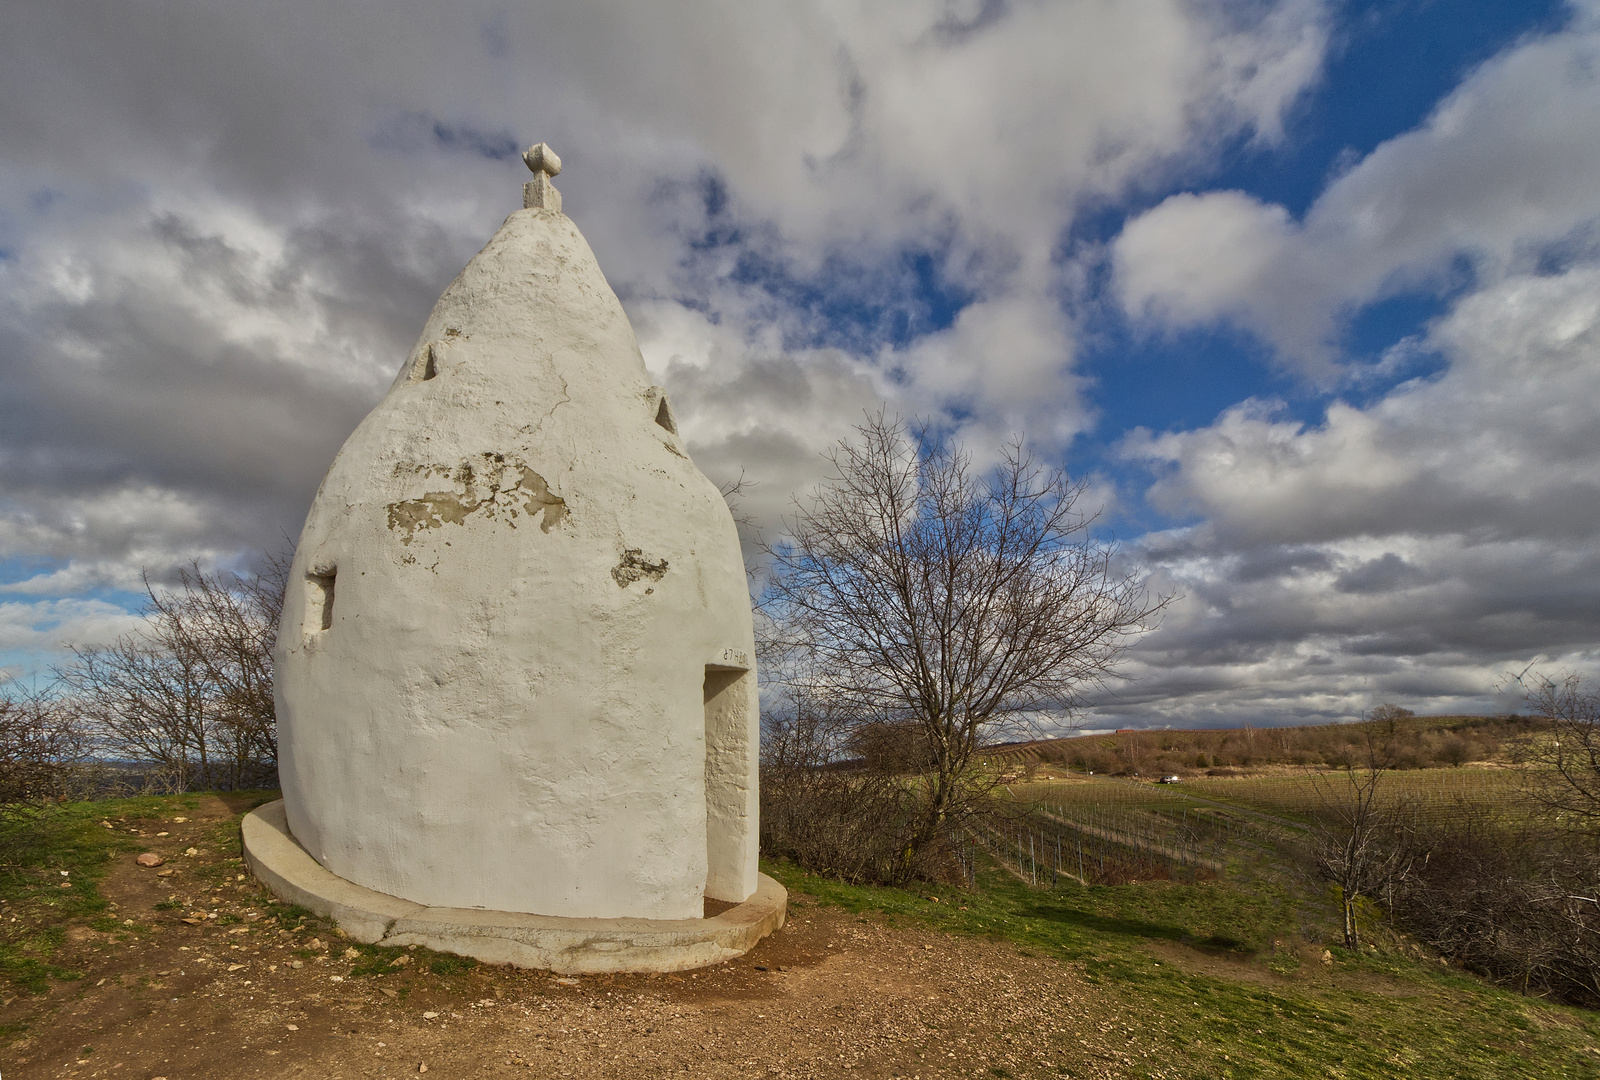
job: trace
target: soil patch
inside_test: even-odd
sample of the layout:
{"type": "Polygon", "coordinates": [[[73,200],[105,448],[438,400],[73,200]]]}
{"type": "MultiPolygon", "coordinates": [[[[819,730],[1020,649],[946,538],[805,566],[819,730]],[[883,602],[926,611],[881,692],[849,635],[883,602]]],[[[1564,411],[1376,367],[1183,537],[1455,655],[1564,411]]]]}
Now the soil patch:
{"type": "Polygon", "coordinates": [[[1433,988],[1411,981],[1368,971],[1350,970],[1347,965],[1322,962],[1321,947],[1302,943],[1275,951],[1265,959],[1249,954],[1193,946],[1176,942],[1150,941],[1143,946],[1151,955],[1188,973],[1214,978],[1278,989],[1292,988],[1348,991],[1394,998],[1422,997],[1435,992],[1433,988]]]}
{"type": "Polygon", "coordinates": [[[39,995],[6,998],[0,1018],[17,1032],[0,1059],[7,1080],[51,1077],[192,1080],[267,1077],[501,1076],[578,1077],[1121,1077],[1135,1072],[1157,1076],[1151,1042],[1070,965],[1022,954],[1010,944],[892,925],[793,897],[789,924],[742,959],[697,972],[668,975],[561,977],[509,968],[461,964],[420,951],[366,975],[372,964],[316,919],[297,929],[270,915],[270,897],[244,874],[232,830],[249,802],[208,796],[186,815],[112,825],[167,861],[159,868],[139,867],[133,853],[119,856],[101,886],[115,916],[72,926],[56,962],[85,974],[39,995]]]}

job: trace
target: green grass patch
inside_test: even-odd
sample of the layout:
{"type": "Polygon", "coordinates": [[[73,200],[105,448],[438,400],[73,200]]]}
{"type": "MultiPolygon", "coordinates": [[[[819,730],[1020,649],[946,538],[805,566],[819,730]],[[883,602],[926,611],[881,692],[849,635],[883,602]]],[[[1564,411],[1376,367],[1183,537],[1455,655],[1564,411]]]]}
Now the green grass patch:
{"type": "Polygon", "coordinates": [[[263,918],[277,923],[282,929],[293,930],[298,927],[307,927],[313,924],[319,925],[327,925],[306,908],[268,898],[262,906],[263,918]]]}
{"type": "Polygon", "coordinates": [[[777,863],[766,870],[789,888],[845,910],[1008,941],[1031,954],[1050,956],[1072,964],[1105,995],[1107,1006],[1136,1021],[1152,1057],[1144,1075],[1178,1072],[1191,1080],[1324,1077],[1383,1080],[1398,1076],[1443,1080],[1600,1078],[1600,1016],[1525,998],[1397,950],[1359,956],[1332,947],[1333,964],[1304,963],[1300,950],[1320,951],[1322,906],[1270,887],[1244,888],[1224,882],[1032,889],[999,872],[980,872],[978,888],[920,887],[915,891],[845,885],[777,863]]]}
{"type": "Polygon", "coordinates": [[[0,825],[0,979],[30,993],[45,993],[51,980],[76,979],[81,974],[52,962],[64,939],[66,925],[78,920],[98,930],[129,930],[112,917],[98,886],[114,858],[145,849],[149,841],[105,825],[161,830],[172,816],[192,812],[200,806],[199,794],[136,797],[51,805],[11,818],[0,825]]]}
{"type": "Polygon", "coordinates": [[[382,947],[374,945],[354,945],[353,947],[361,954],[359,959],[355,960],[350,975],[354,977],[364,977],[381,976],[399,973],[418,963],[419,957],[402,947],[382,947]]]}
{"type": "Polygon", "coordinates": [[[361,954],[354,962],[350,975],[354,977],[373,977],[400,974],[410,971],[423,972],[441,976],[459,975],[476,968],[480,962],[474,959],[436,952],[427,948],[395,947],[356,944],[350,946],[361,954]]]}
{"type": "MultiPolygon", "coordinates": [[[[476,968],[480,964],[476,959],[451,954],[430,952],[425,960],[419,960],[419,964],[425,964],[426,970],[435,975],[444,976],[452,976],[466,973],[476,968]]],[[[419,953],[424,951],[419,949],[419,953]]]]}
{"type": "Polygon", "coordinates": [[[113,857],[138,849],[138,840],[105,828],[101,822],[111,817],[144,818],[167,808],[147,798],[48,806],[11,819],[0,831],[0,978],[29,993],[44,993],[52,979],[76,979],[80,974],[52,962],[63,940],[65,926],[73,920],[108,919],[108,906],[97,887],[113,857]]]}

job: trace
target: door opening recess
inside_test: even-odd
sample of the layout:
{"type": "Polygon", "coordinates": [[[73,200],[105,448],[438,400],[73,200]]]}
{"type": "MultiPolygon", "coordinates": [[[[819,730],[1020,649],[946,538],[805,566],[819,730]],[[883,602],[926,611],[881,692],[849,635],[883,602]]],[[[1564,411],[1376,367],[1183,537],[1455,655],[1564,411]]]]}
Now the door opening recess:
{"type": "Polygon", "coordinates": [[[705,670],[704,690],[707,877],[704,895],[715,900],[742,902],[746,899],[745,866],[751,820],[748,803],[752,790],[749,729],[750,697],[747,680],[754,676],[745,668],[708,665],[705,670]]]}

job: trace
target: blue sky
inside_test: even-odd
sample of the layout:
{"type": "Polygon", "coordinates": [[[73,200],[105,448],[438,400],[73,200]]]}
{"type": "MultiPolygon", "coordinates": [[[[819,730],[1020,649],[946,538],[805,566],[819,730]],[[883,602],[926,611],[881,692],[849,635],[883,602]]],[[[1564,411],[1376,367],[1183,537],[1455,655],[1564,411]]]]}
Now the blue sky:
{"type": "Polygon", "coordinates": [[[822,478],[821,451],[878,404],[943,423],[980,456],[1016,432],[1093,485],[1128,568],[1180,598],[1089,717],[1102,726],[1260,724],[1346,719],[1384,700],[1431,712],[1515,708],[1505,671],[1595,671],[1600,571],[1600,11],[1592,2],[1064,2],[690,3],[668,14],[624,3],[397,5],[91,4],[77,11],[23,0],[0,20],[0,667],[26,678],[61,660],[63,642],[101,643],[133,627],[144,573],[160,584],[189,562],[236,568],[294,535],[331,455],[388,383],[441,289],[517,203],[522,145],[549,140],[567,163],[558,185],[627,308],[699,465],[715,479],[754,479],[744,507],[770,534],[791,497],[822,478]]]}
{"type": "MultiPolygon", "coordinates": [[[[1259,148],[1239,139],[1226,148],[1219,168],[1195,182],[1188,190],[1239,189],[1301,216],[1343,165],[1420,124],[1469,71],[1527,34],[1558,29],[1571,15],[1563,3],[1418,0],[1407,3],[1349,5],[1340,9],[1321,76],[1295,108],[1282,144],[1259,148]]],[[[1103,346],[1085,352],[1085,368],[1101,382],[1102,427],[1111,432],[1141,425],[1157,429],[1198,427],[1247,395],[1283,397],[1299,418],[1315,423],[1329,396],[1272,370],[1270,352],[1246,336],[1218,333],[1215,329],[1171,339],[1141,337],[1125,318],[1113,318],[1103,346]]],[[[1425,288],[1362,308],[1345,326],[1340,345],[1354,358],[1372,359],[1446,309],[1448,294],[1425,288]]],[[[1117,206],[1099,223],[1105,240],[1119,232],[1128,215],[1127,206],[1117,206]]]]}

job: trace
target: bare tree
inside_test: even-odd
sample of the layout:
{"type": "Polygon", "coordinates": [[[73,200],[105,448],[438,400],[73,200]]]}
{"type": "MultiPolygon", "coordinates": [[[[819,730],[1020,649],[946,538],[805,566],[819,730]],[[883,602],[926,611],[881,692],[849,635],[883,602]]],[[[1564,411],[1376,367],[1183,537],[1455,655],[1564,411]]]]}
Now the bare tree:
{"type": "Polygon", "coordinates": [[[1169,601],[1151,600],[1139,581],[1113,567],[1113,551],[1087,537],[1091,518],[1077,508],[1086,486],[1038,463],[1020,439],[1002,448],[998,466],[982,473],[963,449],[878,414],[858,427],[859,440],[841,442],[830,457],[835,473],[787,522],[790,539],[766,549],[772,566],[761,604],[768,632],[767,677],[803,686],[807,700],[824,704],[831,723],[848,733],[837,744],[857,749],[890,746],[917,777],[901,787],[916,799],[905,824],[896,878],[909,879],[923,852],[963,819],[987,793],[994,779],[979,768],[978,751],[1006,728],[1069,719],[1085,690],[1115,676],[1117,660],[1169,601]]]}
{"type": "Polygon", "coordinates": [[[73,707],[91,724],[107,757],[156,767],[152,779],[156,786],[181,791],[204,785],[231,788],[275,783],[276,740],[271,657],[282,600],[288,560],[276,556],[253,578],[207,573],[194,564],[180,573],[179,588],[166,592],[147,582],[147,625],[107,647],[74,647],[75,661],[57,673],[73,707]]]}
{"type": "Polygon", "coordinates": [[[1336,778],[1318,777],[1316,789],[1320,805],[1313,831],[1313,853],[1318,873],[1340,889],[1345,947],[1354,950],[1360,947],[1358,912],[1361,899],[1374,899],[1390,890],[1407,868],[1408,846],[1401,842],[1401,831],[1414,809],[1403,800],[1388,795],[1383,783],[1392,765],[1388,740],[1370,727],[1366,730],[1363,760],[1349,764],[1336,778]]]}
{"type": "Polygon", "coordinates": [[[1415,713],[1411,710],[1389,703],[1385,703],[1374,707],[1369,714],[1369,720],[1376,724],[1387,725],[1390,733],[1394,733],[1398,721],[1414,717],[1415,713]]]}
{"type": "Polygon", "coordinates": [[[272,661],[289,562],[284,556],[269,557],[262,572],[245,579],[204,573],[196,563],[180,572],[180,589],[165,593],[146,586],[155,633],[174,657],[192,657],[202,671],[209,688],[210,724],[216,749],[225,757],[228,786],[237,786],[269,765],[275,766],[277,752],[272,661]]]}
{"type": "Polygon", "coordinates": [[[87,743],[81,723],[53,697],[8,682],[0,685],[0,824],[63,793],[86,755],[87,743]]]}
{"type": "Polygon", "coordinates": [[[155,768],[146,778],[158,789],[180,792],[205,785],[211,774],[215,749],[208,714],[209,689],[201,666],[193,655],[173,653],[149,630],[123,636],[110,646],[73,648],[75,661],[56,673],[69,698],[64,704],[82,717],[94,733],[100,755],[111,760],[155,768]]]}
{"type": "Polygon", "coordinates": [[[1522,754],[1529,795],[1550,814],[1563,817],[1565,827],[1591,832],[1600,831],[1600,694],[1587,687],[1580,675],[1568,674],[1558,680],[1540,675],[1528,693],[1528,702],[1538,716],[1547,719],[1549,727],[1531,734],[1524,740],[1522,754]]]}

